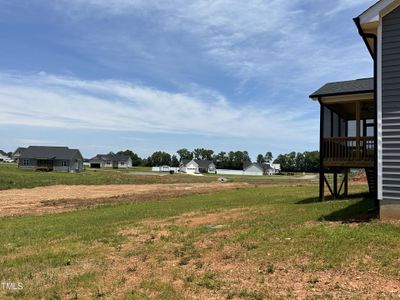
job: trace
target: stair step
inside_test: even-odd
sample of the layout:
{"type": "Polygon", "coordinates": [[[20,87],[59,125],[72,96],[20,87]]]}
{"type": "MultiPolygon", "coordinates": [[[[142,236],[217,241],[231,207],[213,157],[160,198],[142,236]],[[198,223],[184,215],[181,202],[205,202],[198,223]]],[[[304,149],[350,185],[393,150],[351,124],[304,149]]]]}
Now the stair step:
{"type": "Polygon", "coordinates": [[[376,191],[376,185],[375,170],[370,168],[365,168],[366,175],[370,193],[375,193],[376,191]]]}

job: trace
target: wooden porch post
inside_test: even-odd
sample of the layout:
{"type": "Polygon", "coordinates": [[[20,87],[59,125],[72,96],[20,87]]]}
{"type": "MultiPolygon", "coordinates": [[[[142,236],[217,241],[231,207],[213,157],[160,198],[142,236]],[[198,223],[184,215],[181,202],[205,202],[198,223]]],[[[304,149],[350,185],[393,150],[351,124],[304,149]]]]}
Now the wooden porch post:
{"type": "Polygon", "coordinates": [[[322,203],[325,199],[324,186],[325,185],[324,178],[325,176],[324,171],[324,167],[323,163],[324,159],[324,114],[324,107],[320,100],[320,105],[320,164],[319,185],[319,199],[322,203]]]}
{"type": "Polygon", "coordinates": [[[347,169],[346,168],[345,173],[344,177],[345,175],[344,190],[344,196],[347,197],[348,197],[348,180],[349,170],[347,169]]]}
{"type": "Polygon", "coordinates": [[[361,133],[360,115],[360,101],[357,101],[356,104],[356,159],[359,160],[360,160],[360,137],[361,133]]]}
{"type": "Polygon", "coordinates": [[[334,170],[333,187],[333,193],[334,198],[337,198],[338,196],[338,172],[336,167],[334,170]]]}

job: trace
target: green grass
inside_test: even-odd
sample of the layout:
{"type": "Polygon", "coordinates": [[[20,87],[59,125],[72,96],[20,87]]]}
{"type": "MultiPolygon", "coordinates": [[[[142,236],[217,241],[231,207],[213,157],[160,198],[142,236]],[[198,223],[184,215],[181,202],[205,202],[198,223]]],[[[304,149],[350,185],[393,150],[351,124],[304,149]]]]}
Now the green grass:
{"type": "MultiPolygon", "coordinates": [[[[206,298],[214,293],[222,297],[237,296],[246,299],[263,299],[267,292],[254,289],[250,286],[237,288],[228,275],[217,268],[207,260],[214,255],[220,256],[219,263],[237,263],[260,268],[259,279],[276,274],[284,264],[291,268],[296,260],[308,259],[306,263],[298,267],[304,272],[323,270],[347,270],[351,267],[357,270],[377,272],[386,276],[399,276],[400,232],[398,225],[384,224],[374,220],[358,223],[348,223],[355,220],[365,220],[373,202],[364,194],[358,194],[350,200],[345,200],[321,203],[316,202],[317,186],[297,186],[293,187],[262,187],[186,197],[172,200],[112,205],[66,213],[40,216],[9,217],[0,219],[0,279],[24,283],[23,291],[7,292],[0,289],[0,297],[31,299],[56,297],[69,298],[110,297],[124,289],[124,293],[116,298],[137,299],[179,299],[184,291],[202,295],[206,298]],[[183,214],[192,213],[201,216],[210,213],[220,213],[230,217],[232,209],[242,212],[244,216],[221,222],[225,225],[217,228],[203,225],[188,226],[178,220],[183,214]],[[133,275],[141,279],[135,285],[128,281],[133,275]],[[124,269],[118,269],[115,264],[119,259],[124,269]],[[211,244],[206,247],[198,246],[206,240],[211,244]],[[128,236],[120,233],[126,230],[134,232],[128,236]],[[168,224],[164,225],[157,224],[157,219],[168,224]],[[369,257],[369,262],[365,262],[364,257],[369,257]],[[174,284],[181,281],[184,286],[174,284]],[[236,251],[227,252],[231,248],[236,251]]],[[[366,187],[358,186],[353,192],[364,192],[366,187]]],[[[311,275],[309,280],[318,285],[318,278],[311,275]]]]}
{"type": "MultiPolygon", "coordinates": [[[[82,172],[78,173],[44,172],[38,172],[31,170],[18,169],[15,164],[4,164],[0,163],[0,190],[16,188],[31,188],[40,186],[59,185],[57,184],[70,185],[92,185],[115,184],[125,184],[180,183],[200,183],[216,181],[220,176],[208,174],[205,176],[194,176],[183,174],[166,174],[152,173],[150,167],[136,167],[129,169],[110,170],[100,169],[91,169],[89,168],[82,172]],[[146,173],[151,175],[142,175],[146,173]]],[[[298,178],[295,176],[265,176],[261,177],[251,176],[223,176],[220,177],[228,178],[229,181],[236,182],[247,182],[257,184],[271,184],[294,181],[298,178]]]]}
{"type": "Polygon", "coordinates": [[[113,184],[138,184],[161,183],[181,183],[204,182],[214,181],[212,178],[201,177],[197,177],[186,175],[177,175],[157,176],[157,174],[152,175],[135,175],[135,172],[147,172],[151,174],[150,169],[145,167],[136,167],[126,170],[120,170],[88,169],[82,172],[78,173],[44,172],[38,172],[31,170],[26,170],[18,169],[15,164],[0,164],[0,190],[15,188],[30,188],[40,186],[44,186],[61,184],[70,185],[90,185],[113,184]]]}

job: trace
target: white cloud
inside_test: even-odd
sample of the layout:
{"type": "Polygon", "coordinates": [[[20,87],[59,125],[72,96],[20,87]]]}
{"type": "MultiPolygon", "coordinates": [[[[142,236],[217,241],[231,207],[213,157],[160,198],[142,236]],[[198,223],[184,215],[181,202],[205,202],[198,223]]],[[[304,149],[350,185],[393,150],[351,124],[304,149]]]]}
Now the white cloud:
{"type": "Polygon", "coordinates": [[[46,74],[36,75],[16,75],[1,73],[0,78],[0,124],[79,129],[97,129],[117,131],[133,131],[137,132],[211,135],[216,136],[246,138],[258,138],[297,142],[302,141],[310,141],[310,137],[315,130],[318,116],[312,119],[305,119],[304,115],[308,112],[293,108],[274,106],[266,108],[262,107],[240,106],[232,104],[229,100],[218,94],[212,99],[208,90],[206,100],[197,96],[179,93],[172,93],[119,81],[106,80],[102,81],[84,81],[76,78],[55,76],[46,74]]]}
{"type": "Polygon", "coordinates": [[[365,6],[364,7],[365,10],[367,8],[376,2],[378,1],[376,0],[338,0],[335,9],[332,10],[327,13],[329,15],[335,14],[340,12],[343,11],[357,7],[365,6]]]}
{"type": "MultiPolygon", "coordinates": [[[[323,24],[325,19],[324,14],[333,14],[347,9],[369,5],[372,0],[340,0],[323,4],[326,8],[321,8],[318,1],[311,1],[305,9],[304,1],[298,0],[289,1],[275,0],[266,1],[262,0],[241,1],[225,0],[190,1],[182,0],[162,1],[158,0],[88,0],[70,0],[67,4],[80,14],[100,15],[132,15],[146,15],[150,19],[157,20],[153,26],[161,26],[157,30],[164,31],[165,35],[184,33],[190,36],[191,41],[211,63],[219,66],[244,84],[250,80],[267,81],[279,89],[289,81],[291,86],[301,87],[305,84],[312,84],[322,78],[325,80],[341,78],[345,79],[371,74],[372,63],[365,50],[364,56],[360,54],[364,46],[360,38],[359,43],[346,44],[341,38],[342,32],[331,32],[328,24],[323,24]],[[285,83],[280,79],[284,77],[285,83]],[[349,68],[350,63],[353,67],[349,68]]],[[[113,43],[109,43],[108,35],[102,34],[90,41],[98,45],[105,44],[116,49],[117,53],[135,53],[145,59],[148,55],[150,63],[157,59],[151,56],[151,47],[141,47],[138,40],[126,33],[115,32],[112,35],[113,43]]],[[[349,32],[357,33],[356,28],[351,26],[351,19],[349,19],[349,32]]],[[[168,48],[168,44],[162,44],[157,47],[168,48]]],[[[243,86],[239,85],[238,90],[243,90],[243,86]]]]}

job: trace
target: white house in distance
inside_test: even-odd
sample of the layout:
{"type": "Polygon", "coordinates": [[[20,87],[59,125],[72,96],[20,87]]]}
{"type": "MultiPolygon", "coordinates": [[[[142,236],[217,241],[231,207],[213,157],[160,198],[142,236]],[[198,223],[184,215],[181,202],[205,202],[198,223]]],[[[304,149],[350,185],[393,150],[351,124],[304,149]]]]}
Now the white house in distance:
{"type": "Polygon", "coordinates": [[[263,165],[259,163],[253,163],[247,162],[249,163],[245,163],[243,169],[243,175],[252,176],[262,176],[265,174],[265,170],[264,165],[263,165]]]}
{"type": "Polygon", "coordinates": [[[281,170],[280,168],[280,164],[274,164],[268,163],[264,164],[256,163],[245,163],[243,169],[243,175],[256,176],[268,175],[272,175],[279,174],[281,170]]]}
{"type": "Polygon", "coordinates": [[[0,151],[0,161],[9,162],[11,162],[12,161],[11,157],[8,156],[8,154],[1,150],[0,151]]]}
{"type": "Polygon", "coordinates": [[[280,164],[273,164],[269,163],[263,164],[257,163],[245,162],[243,165],[243,170],[233,170],[221,169],[217,169],[217,174],[224,175],[236,175],[253,176],[274,175],[279,174],[281,171],[280,164]]]}
{"type": "Polygon", "coordinates": [[[190,174],[211,173],[216,173],[216,167],[214,163],[210,160],[199,160],[195,159],[191,160],[187,160],[183,159],[180,164],[180,166],[179,170],[182,172],[190,174]]]}
{"type": "Polygon", "coordinates": [[[280,164],[267,163],[266,165],[265,163],[266,173],[268,175],[275,175],[281,173],[281,168],[280,164]]]}
{"type": "Polygon", "coordinates": [[[108,153],[110,154],[99,154],[89,160],[90,166],[92,168],[112,168],[116,169],[121,168],[128,168],[132,167],[132,159],[128,156],[123,155],[119,155],[112,153],[108,153]]]}

